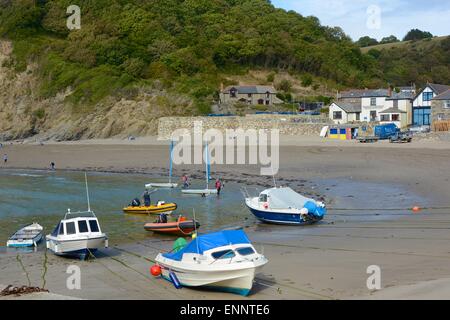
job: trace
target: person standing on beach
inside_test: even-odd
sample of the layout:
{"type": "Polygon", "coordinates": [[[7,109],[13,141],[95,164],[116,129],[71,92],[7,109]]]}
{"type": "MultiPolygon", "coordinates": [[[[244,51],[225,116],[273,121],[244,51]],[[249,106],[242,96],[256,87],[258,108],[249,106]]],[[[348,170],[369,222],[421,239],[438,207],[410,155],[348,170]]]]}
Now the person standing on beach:
{"type": "Polygon", "coordinates": [[[51,169],[52,170],[54,171],[55,169],[55,163],[53,162],[52,161],[50,165],[51,169]]]}
{"type": "Polygon", "coordinates": [[[217,178],[215,183],[216,191],[217,189],[217,193],[218,197],[220,194],[220,190],[221,192],[222,185],[219,179],[217,178]]]}
{"type": "Polygon", "coordinates": [[[3,158],[5,166],[7,164],[8,160],[8,155],[6,154],[4,154],[3,158]]]}
{"type": "Polygon", "coordinates": [[[190,186],[189,185],[188,178],[186,174],[184,174],[181,179],[182,179],[183,184],[183,188],[186,189],[190,186]]]}

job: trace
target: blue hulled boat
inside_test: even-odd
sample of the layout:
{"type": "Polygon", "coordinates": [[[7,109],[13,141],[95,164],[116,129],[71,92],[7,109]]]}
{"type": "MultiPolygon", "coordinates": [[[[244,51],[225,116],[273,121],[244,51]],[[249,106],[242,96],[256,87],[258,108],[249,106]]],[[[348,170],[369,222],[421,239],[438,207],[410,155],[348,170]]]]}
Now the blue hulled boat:
{"type": "Polygon", "coordinates": [[[307,198],[299,194],[290,188],[286,188],[273,188],[265,190],[260,193],[259,197],[247,197],[245,200],[246,205],[253,214],[261,221],[267,223],[289,225],[310,225],[322,220],[327,212],[324,204],[313,199],[307,198]]]}

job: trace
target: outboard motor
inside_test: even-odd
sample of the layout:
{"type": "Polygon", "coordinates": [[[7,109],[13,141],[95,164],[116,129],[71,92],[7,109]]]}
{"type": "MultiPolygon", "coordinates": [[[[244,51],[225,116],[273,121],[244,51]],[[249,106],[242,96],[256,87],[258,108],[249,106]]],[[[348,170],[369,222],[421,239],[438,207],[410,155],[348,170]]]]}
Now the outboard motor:
{"type": "Polygon", "coordinates": [[[139,207],[141,204],[140,200],[137,198],[136,198],[132,200],[131,206],[134,207],[139,207]]]}

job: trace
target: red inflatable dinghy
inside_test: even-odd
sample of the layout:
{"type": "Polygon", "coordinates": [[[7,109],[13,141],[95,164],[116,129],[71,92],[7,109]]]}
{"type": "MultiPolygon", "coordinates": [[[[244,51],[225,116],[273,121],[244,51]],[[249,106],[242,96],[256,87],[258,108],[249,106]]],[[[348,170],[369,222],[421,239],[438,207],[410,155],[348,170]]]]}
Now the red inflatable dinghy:
{"type": "Polygon", "coordinates": [[[192,220],[188,220],[184,217],[179,217],[177,221],[173,222],[162,222],[148,223],[144,225],[145,230],[150,231],[157,233],[167,234],[179,236],[189,236],[193,234],[200,226],[199,222],[192,220]]]}

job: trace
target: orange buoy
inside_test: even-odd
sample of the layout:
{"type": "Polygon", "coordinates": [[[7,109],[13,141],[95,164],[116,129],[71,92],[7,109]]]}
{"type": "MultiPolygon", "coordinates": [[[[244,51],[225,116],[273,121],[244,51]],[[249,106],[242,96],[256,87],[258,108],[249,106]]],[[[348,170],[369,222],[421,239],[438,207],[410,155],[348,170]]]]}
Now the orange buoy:
{"type": "Polygon", "coordinates": [[[153,265],[150,269],[150,273],[155,277],[160,276],[162,272],[161,269],[162,268],[158,265],[153,265]]]}
{"type": "Polygon", "coordinates": [[[412,208],[412,211],[416,213],[420,212],[421,210],[421,208],[417,206],[416,206],[412,208]]]}

